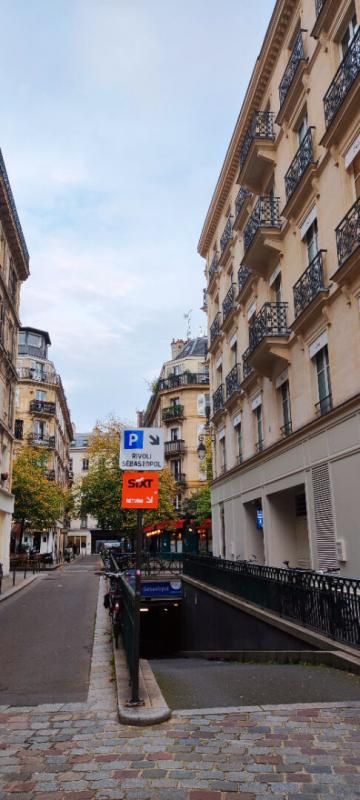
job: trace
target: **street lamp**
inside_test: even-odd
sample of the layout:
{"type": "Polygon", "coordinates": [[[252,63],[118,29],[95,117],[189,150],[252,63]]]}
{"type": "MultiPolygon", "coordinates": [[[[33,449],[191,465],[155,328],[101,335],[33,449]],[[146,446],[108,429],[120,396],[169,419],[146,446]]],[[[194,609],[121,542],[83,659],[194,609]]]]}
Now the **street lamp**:
{"type": "Polygon", "coordinates": [[[200,461],[201,461],[205,460],[206,450],[202,435],[201,435],[197,438],[199,438],[199,444],[197,448],[198,458],[199,456],[200,461]]]}

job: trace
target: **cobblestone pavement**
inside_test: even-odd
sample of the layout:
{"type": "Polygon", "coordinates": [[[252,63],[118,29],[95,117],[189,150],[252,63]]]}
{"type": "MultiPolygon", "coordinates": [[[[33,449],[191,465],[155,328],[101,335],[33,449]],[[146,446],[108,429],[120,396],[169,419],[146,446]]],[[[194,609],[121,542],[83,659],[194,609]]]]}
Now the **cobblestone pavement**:
{"type": "Polygon", "coordinates": [[[45,705],[28,708],[0,707],[0,800],[249,800],[284,799],[354,800],[360,797],[360,750],[359,703],[307,706],[282,706],[234,711],[177,712],[169,722],[148,728],[132,728],[118,724],[107,618],[101,604],[100,592],[89,696],[86,703],[45,705]]]}

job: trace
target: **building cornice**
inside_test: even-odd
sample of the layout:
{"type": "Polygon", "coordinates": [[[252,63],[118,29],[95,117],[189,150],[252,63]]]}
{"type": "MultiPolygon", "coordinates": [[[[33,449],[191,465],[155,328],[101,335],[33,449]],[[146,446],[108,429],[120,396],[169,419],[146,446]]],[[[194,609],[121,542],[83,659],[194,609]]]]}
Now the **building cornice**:
{"type": "Polygon", "coordinates": [[[232,186],[239,168],[239,151],[247,130],[253,112],[261,109],[261,103],[278,55],[283,44],[285,35],[295,8],[300,0],[277,0],[261,49],[251,76],[234,130],[227,151],[205,220],[198,244],[198,251],[201,256],[206,257],[217,227],[222,211],[227,201],[232,186]]]}

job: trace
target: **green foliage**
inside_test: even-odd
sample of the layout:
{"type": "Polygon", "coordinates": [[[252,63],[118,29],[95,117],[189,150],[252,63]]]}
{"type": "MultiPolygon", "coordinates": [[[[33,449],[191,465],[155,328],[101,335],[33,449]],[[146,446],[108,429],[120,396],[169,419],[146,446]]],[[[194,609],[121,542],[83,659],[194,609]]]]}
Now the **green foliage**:
{"type": "Polygon", "coordinates": [[[27,526],[34,530],[53,527],[62,516],[69,501],[68,493],[63,490],[56,482],[49,481],[45,476],[45,471],[47,467],[48,454],[36,448],[25,448],[19,452],[14,463],[12,485],[12,491],[15,497],[14,519],[23,523],[26,519],[27,526]]]}
{"type": "Polygon", "coordinates": [[[211,517],[211,494],[209,485],[206,484],[191,496],[186,502],[184,510],[188,514],[200,525],[205,520],[211,517]]]}

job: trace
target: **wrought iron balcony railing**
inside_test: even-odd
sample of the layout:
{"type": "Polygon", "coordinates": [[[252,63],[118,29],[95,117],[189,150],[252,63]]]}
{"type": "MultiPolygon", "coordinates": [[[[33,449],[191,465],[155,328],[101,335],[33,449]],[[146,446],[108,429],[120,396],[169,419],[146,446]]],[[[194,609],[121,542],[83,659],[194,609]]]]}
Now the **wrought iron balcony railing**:
{"type": "Polygon", "coordinates": [[[360,72],[360,28],[359,28],[353,39],[324,97],[324,108],[326,129],[328,128],[360,72]]]}
{"type": "Polygon", "coordinates": [[[259,228],[271,228],[275,227],[280,228],[279,197],[267,196],[261,196],[258,200],[246,226],[244,232],[244,245],[245,251],[248,249],[259,228]]]}
{"type": "Polygon", "coordinates": [[[314,404],[317,410],[320,415],[323,415],[327,413],[332,410],[333,405],[332,400],[332,395],[330,394],[320,399],[318,403],[314,404]]]}
{"type": "Polygon", "coordinates": [[[298,186],[308,166],[313,162],[314,164],[312,134],[312,129],[310,126],[305,135],[285,176],[285,182],[286,200],[288,201],[298,186]]]}
{"type": "Polygon", "coordinates": [[[209,268],[208,279],[209,284],[210,284],[213,278],[218,271],[218,254],[214,254],[214,255],[209,268]]]}
{"type": "Polygon", "coordinates": [[[41,447],[54,448],[55,446],[55,436],[49,436],[33,433],[28,436],[29,445],[31,443],[34,447],[41,446],[41,447]]]}
{"type": "Polygon", "coordinates": [[[279,86],[280,107],[282,106],[286,98],[300,62],[305,59],[304,45],[302,35],[303,31],[300,29],[296,38],[292,52],[279,86]]]}
{"type": "Polygon", "coordinates": [[[244,352],[242,356],[243,370],[242,368],[243,376],[243,381],[247,379],[253,372],[254,374],[254,370],[253,368],[249,362],[249,358],[251,354],[252,350],[250,346],[244,352]]]}
{"type": "Polygon", "coordinates": [[[233,219],[232,215],[230,215],[227,220],[223,233],[220,240],[220,246],[221,254],[223,254],[228,243],[232,240],[233,236],[233,229],[232,225],[233,219]]]}
{"type": "Polygon", "coordinates": [[[180,419],[184,417],[184,406],[179,404],[175,405],[172,405],[162,410],[162,420],[166,422],[167,421],[171,421],[176,419],[180,419]]]}
{"type": "Polygon", "coordinates": [[[315,257],[293,287],[294,306],[295,318],[297,318],[320,292],[325,291],[323,267],[323,251],[319,251],[315,257]]]}
{"type": "Polygon", "coordinates": [[[29,255],[20,221],[18,215],[10,183],[1,150],[0,151],[0,176],[3,180],[7,196],[13,219],[21,245],[23,256],[26,263],[29,264],[29,255]]]}
{"type": "Polygon", "coordinates": [[[235,200],[235,216],[237,217],[246,203],[246,201],[252,197],[252,193],[244,187],[240,187],[240,188],[235,200]]]}
{"type": "Polygon", "coordinates": [[[358,198],[347,214],[336,228],[336,235],[337,251],[339,267],[341,267],[346,261],[360,245],[360,198],[358,198]]]}
{"type": "Polygon", "coordinates": [[[189,371],[179,374],[172,374],[165,378],[158,380],[157,392],[169,390],[188,385],[201,384],[201,385],[209,383],[209,375],[207,372],[201,373],[193,373],[189,371]]]}
{"type": "Polygon", "coordinates": [[[239,160],[240,164],[240,169],[242,169],[244,165],[252,143],[254,139],[274,140],[275,137],[273,124],[274,122],[274,116],[273,112],[267,111],[254,112],[251,122],[247,130],[245,138],[242,146],[240,152],[239,160]]]}
{"type": "Polygon", "coordinates": [[[222,304],[223,312],[223,324],[229,316],[231,312],[235,309],[235,305],[236,285],[232,284],[226,295],[224,300],[222,304]]]}
{"type": "Polygon", "coordinates": [[[36,400],[32,400],[30,403],[30,412],[49,414],[51,415],[55,414],[56,407],[55,403],[43,401],[36,400]]]}
{"type": "Polygon", "coordinates": [[[186,475],[183,473],[182,473],[178,472],[180,473],[175,473],[174,476],[175,482],[180,485],[185,485],[186,483],[186,475]]]}
{"type": "Polygon", "coordinates": [[[203,310],[207,310],[208,306],[208,293],[206,288],[204,289],[203,290],[203,295],[202,308],[203,310]]]}
{"type": "Polygon", "coordinates": [[[185,451],[185,440],[181,439],[177,439],[179,440],[165,442],[165,456],[169,456],[178,455],[185,451]]]}
{"type": "Polygon", "coordinates": [[[34,368],[21,367],[17,369],[19,380],[32,380],[38,382],[50,383],[55,385],[59,383],[59,376],[55,372],[45,371],[34,368]]]}
{"type": "Polygon", "coordinates": [[[263,306],[260,311],[255,317],[249,329],[249,342],[251,351],[253,351],[265,337],[273,337],[288,336],[290,332],[287,325],[287,302],[266,302],[263,306]]]}
{"type": "Polygon", "coordinates": [[[220,384],[220,385],[212,395],[212,405],[213,415],[220,411],[224,409],[224,384],[220,384]]]}
{"type": "Polygon", "coordinates": [[[293,421],[289,420],[280,428],[281,432],[284,437],[290,435],[292,432],[292,422],[293,421]]]}
{"type": "Polygon", "coordinates": [[[231,396],[240,391],[241,381],[240,368],[240,364],[235,364],[231,371],[227,375],[225,380],[226,390],[226,399],[229,400],[231,396]]]}
{"type": "Polygon", "coordinates": [[[248,282],[252,274],[253,274],[251,269],[250,269],[245,266],[241,266],[238,271],[238,292],[240,293],[248,282]]]}
{"type": "Polygon", "coordinates": [[[219,312],[218,311],[211,326],[210,327],[210,344],[212,344],[217,338],[220,334],[221,330],[221,313],[219,312]]]}

